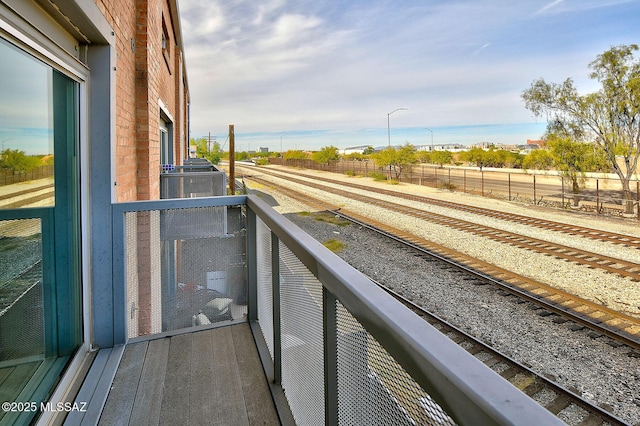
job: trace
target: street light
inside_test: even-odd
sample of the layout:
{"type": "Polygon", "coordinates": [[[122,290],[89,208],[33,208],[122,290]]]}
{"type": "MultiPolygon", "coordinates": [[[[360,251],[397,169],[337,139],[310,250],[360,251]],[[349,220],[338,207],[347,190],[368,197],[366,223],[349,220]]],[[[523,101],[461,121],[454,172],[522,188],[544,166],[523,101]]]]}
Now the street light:
{"type": "Polygon", "coordinates": [[[283,148],[282,139],[284,135],[284,134],[280,136],[280,155],[283,159],[283,148]]]}
{"type": "Polygon", "coordinates": [[[388,145],[390,148],[390,120],[389,118],[392,113],[402,110],[409,110],[406,108],[399,108],[387,114],[388,116],[388,145]]]}
{"type": "Polygon", "coordinates": [[[432,130],[428,128],[424,128],[427,130],[431,133],[431,142],[432,152],[434,151],[433,134],[432,130]]]}

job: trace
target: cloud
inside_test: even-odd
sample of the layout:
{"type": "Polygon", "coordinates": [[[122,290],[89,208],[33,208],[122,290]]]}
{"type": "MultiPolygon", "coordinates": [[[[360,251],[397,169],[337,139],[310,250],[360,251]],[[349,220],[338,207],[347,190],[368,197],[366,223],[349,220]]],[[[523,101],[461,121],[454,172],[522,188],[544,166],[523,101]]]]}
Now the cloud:
{"type": "Polygon", "coordinates": [[[542,14],[555,7],[563,3],[564,3],[565,0],[555,0],[552,2],[547,4],[535,13],[538,14],[542,14]]]}
{"type": "Polygon", "coordinates": [[[531,2],[513,2],[505,0],[409,0],[401,5],[383,0],[353,1],[270,0],[262,1],[180,0],[192,104],[191,113],[194,136],[207,131],[225,132],[229,123],[237,123],[237,132],[329,131],[338,130],[344,132],[367,128],[386,128],[386,114],[395,108],[406,107],[410,110],[393,116],[397,126],[432,127],[440,125],[531,122],[531,115],[524,107],[519,95],[537,77],[559,82],[572,76],[578,84],[588,79],[588,63],[612,44],[620,44],[624,37],[637,39],[639,30],[633,17],[640,14],[639,3],[619,0],[550,0],[541,8],[531,2]]]}

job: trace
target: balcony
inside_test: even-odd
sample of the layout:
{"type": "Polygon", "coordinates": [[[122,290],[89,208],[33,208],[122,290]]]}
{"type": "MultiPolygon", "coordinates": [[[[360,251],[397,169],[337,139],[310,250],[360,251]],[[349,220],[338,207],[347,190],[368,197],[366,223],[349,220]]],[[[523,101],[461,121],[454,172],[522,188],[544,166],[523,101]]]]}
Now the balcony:
{"type": "Polygon", "coordinates": [[[113,205],[113,288],[94,290],[104,292],[105,304],[93,316],[98,341],[113,341],[112,347],[101,349],[75,401],[88,402],[88,411],[70,413],[68,424],[96,423],[101,415],[103,424],[137,424],[140,417],[153,424],[168,423],[177,418],[195,425],[204,420],[222,424],[271,424],[277,417],[282,424],[407,424],[560,424],[559,420],[390,296],[254,195],[132,202],[113,205]]]}

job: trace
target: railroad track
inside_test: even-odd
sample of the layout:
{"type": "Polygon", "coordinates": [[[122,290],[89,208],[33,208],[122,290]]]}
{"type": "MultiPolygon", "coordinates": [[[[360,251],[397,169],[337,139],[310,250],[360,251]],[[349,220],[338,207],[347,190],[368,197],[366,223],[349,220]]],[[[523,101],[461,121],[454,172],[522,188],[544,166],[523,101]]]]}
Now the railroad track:
{"type": "Polygon", "coordinates": [[[535,400],[556,416],[561,417],[563,411],[568,410],[574,413],[578,410],[581,415],[580,425],[626,425],[626,422],[616,417],[607,411],[585,400],[575,392],[565,388],[540,375],[507,356],[499,352],[470,335],[405,298],[399,294],[372,280],[379,286],[421,317],[457,344],[462,347],[513,385],[535,400]]]}
{"type": "MultiPolygon", "coordinates": [[[[351,200],[355,200],[442,225],[500,242],[508,244],[568,261],[616,274],[634,281],[640,281],[640,264],[590,252],[518,234],[479,224],[392,202],[350,192],[348,196],[351,200]]],[[[287,177],[287,180],[341,196],[346,196],[342,190],[313,182],[287,177]]],[[[369,191],[374,190],[369,187],[369,191]]]]}
{"type": "MultiPolygon", "coordinates": [[[[569,224],[549,220],[530,217],[512,213],[499,211],[442,200],[424,196],[403,193],[398,191],[390,190],[336,180],[320,176],[311,177],[305,174],[288,170],[278,170],[277,174],[272,171],[261,168],[259,172],[275,176],[282,174],[298,176],[352,188],[419,202],[471,213],[492,218],[536,227],[591,239],[640,249],[640,237],[637,237],[569,224]]],[[[254,168],[252,172],[257,172],[254,168]]]]}
{"type": "Polygon", "coordinates": [[[608,343],[613,346],[624,344],[632,348],[631,356],[640,356],[640,320],[531,279],[469,256],[377,221],[362,216],[355,212],[350,212],[313,197],[308,193],[302,193],[256,177],[249,178],[266,186],[272,186],[285,195],[320,210],[327,210],[387,236],[421,251],[426,255],[436,258],[477,277],[481,281],[490,283],[509,293],[513,294],[540,307],[540,316],[555,315],[554,322],[573,321],[578,328],[586,326],[599,335],[604,335],[611,339],[608,343]]]}
{"type": "Polygon", "coordinates": [[[14,192],[8,194],[0,195],[0,201],[1,207],[6,209],[23,207],[49,198],[53,198],[54,194],[53,193],[54,184],[47,184],[32,189],[14,192]],[[1,202],[12,199],[16,200],[5,204],[1,202]]]}

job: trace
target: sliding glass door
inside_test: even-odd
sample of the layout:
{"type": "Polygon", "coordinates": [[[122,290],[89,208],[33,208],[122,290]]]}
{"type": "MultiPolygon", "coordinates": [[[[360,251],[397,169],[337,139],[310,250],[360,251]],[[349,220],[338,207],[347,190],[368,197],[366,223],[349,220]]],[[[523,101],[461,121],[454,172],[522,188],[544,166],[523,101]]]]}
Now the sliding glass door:
{"type": "MultiPolygon", "coordinates": [[[[79,83],[44,61],[35,57],[0,37],[0,54],[3,64],[0,68],[0,402],[44,402],[60,377],[70,357],[82,343],[82,324],[80,272],[79,142],[79,83]]],[[[24,413],[0,411],[0,423],[22,423],[31,413],[24,413]]]]}

